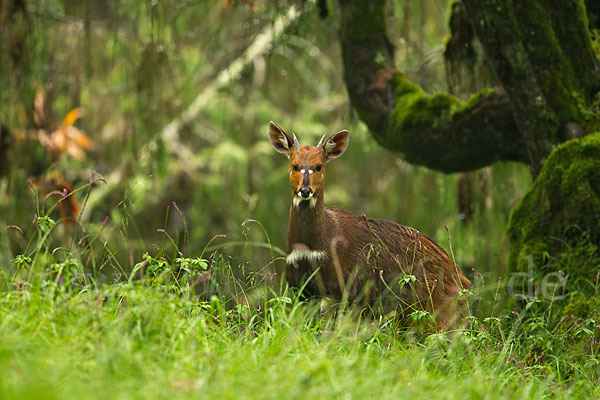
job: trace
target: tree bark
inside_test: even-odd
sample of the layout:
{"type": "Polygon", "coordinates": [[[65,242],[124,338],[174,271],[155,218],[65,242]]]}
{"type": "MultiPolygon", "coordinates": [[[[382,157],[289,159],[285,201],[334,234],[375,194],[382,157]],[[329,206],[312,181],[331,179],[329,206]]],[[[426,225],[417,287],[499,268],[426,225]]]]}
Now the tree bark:
{"type": "Polygon", "coordinates": [[[393,49],[386,37],[384,1],[339,0],[342,7],[340,36],[344,67],[344,75],[351,103],[376,140],[388,150],[400,154],[409,162],[445,172],[467,171],[485,166],[501,160],[519,161],[529,163],[535,176],[543,161],[557,144],[570,138],[566,131],[575,124],[574,132],[587,132],[585,111],[598,87],[598,62],[592,47],[583,0],[512,0],[462,0],[470,21],[502,85],[504,90],[484,90],[465,102],[446,94],[429,95],[403,75],[392,69],[393,49]]]}
{"type": "MultiPolygon", "coordinates": [[[[429,95],[403,75],[394,71],[390,62],[392,50],[385,38],[384,1],[339,0],[342,6],[342,28],[340,32],[346,83],[352,105],[369,128],[373,137],[387,149],[400,154],[406,161],[446,172],[462,171],[484,166],[499,160],[513,160],[528,163],[536,179],[533,186],[512,212],[508,228],[511,248],[508,260],[510,271],[528,271],[532,262],[540,270],[558,272],[570,276],[570,289],[595,297],[594,304],[600,302],[593,283],[598,278],[596,266],[600,265],[600,148],[599,75],[598,60],[592,46],[584,0],[461,0],[473,29],[504,90],[483,90],[465,103],[447,94],[429,95]]],[[[598,16],[593,14],[592,27],[597,24],[598,16]]]]}
{"type": "Polygon", "coordinates": [[[528,162],[523,139],[514,120],[510,101],[502,91],[485,90],[465,102],[446,94],[428,95],[420,87],[392,68],[393,50],[386,36],[384,1],[340,0],[342,6],[340,38],[344,67],[344,76],[351,103],[376,140],[389,151],[401,154],[408,162],[444,172],[456,172],[477,169],[501,160],[528,162]]]}
{"type": "Polygon", "coordinates": [[[582,110],[591,98],[597,84],[598,74],[598,63],[593,51],[583,2],[579,0],[553,0],[549,1],[535,0],[462,0],[465,9],[488,58],[507,93],[513,106],[515,122],[524,138],[534,175],[539,171],[542,161],[558,143],[565,140],[562,134],[564,125],[571,123],[581,123],[583,118],[582,110]]]}

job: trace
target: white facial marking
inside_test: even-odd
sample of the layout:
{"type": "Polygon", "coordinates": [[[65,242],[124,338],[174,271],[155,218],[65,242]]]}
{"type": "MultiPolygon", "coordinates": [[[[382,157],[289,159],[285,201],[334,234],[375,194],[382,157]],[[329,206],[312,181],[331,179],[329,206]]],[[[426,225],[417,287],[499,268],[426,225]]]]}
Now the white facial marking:
{"type": "Polygon", "coordinates": [[[305,173],[305,169],[301,169],[300,171],[303,175],[305,173]]]}
{"type": "Polygon", "coordinates": [[[316,205],[317,200],[314,196],[314,193],[310,193],[308,198],[305,198],[301,196],[300,191],[299,191],[296,196],[293,196],[293,205],[294,207],[298,207],[301,202],[304,201],[310,200],[310,205],[313,209],[316,205]]]}
{"type": "Polygon", "coordinates": [[[310,173],[308,174],[313,174],[314,171],[312,169],[308,171],[310,173]]]}
{"type": "Polygon", "coordinates": [[[324,259],[327,257],[327,253],[324,251],[317,251],[305,249],[294,249],[286,258],[286,264],[296,264],[299,260],[315,261],[319,261],[324,259]]]}

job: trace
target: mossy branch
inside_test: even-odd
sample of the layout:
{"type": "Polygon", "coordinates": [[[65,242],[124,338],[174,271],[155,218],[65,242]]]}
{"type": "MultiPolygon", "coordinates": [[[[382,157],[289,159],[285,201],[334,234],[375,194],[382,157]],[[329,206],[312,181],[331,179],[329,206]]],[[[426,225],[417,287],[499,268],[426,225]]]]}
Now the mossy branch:
{"type": "Polygon", "coordinates": [[[340,0],[342,7],[340,36],[344,67],[344,77],[352,105],[366,124],[375,139],[388,150],[400,154],[409,162],[445,172],[465,171],[480,168],[501,160],[529,162],[524,141],[514,121],[512,108],[507,96],[499,92],[487,90],[464,102],[447,94],[428,95],[417,85],[393,70],[391,62],[393,50],[386,37],[384,1],[340,0]]]}
{"type": "Polygon", "coordinates": [[[539,0],[506,2],[502,0],[462,0],[470,21],[506,93],[485,91],[464,102],[445,94],[427,95],[416,85],[392,69],[393,50],[386,38],[385,1],[338,0],[342,6],[340,35],[344,66],[344,77],[352,104],[376,140],[390,151],[400,153],[407,161],[445,172],[464,171],[482,167],[500,160],[514,160],[529,163],[535,176],[543,161],[557,144],[572,138],[565,134],[567,126],[578,125],[577,130],[585,133],[585,111],[597,90],[599,81],[598,62],[593,49],[583,0],[539,0]]]}
{"type": "Polygon", "coordinates": [[[496,90],[488,89],[470,97],[468,101],[462,101],[453,96],[446,94],[427,95],[420,87],[400,74],[394,76],[392,83],[394,87],[396,104],[389,126],[381,140],[388,149],[401,153],[406,161],[445,172],[453,172],[469,170],[483,167],[497,161],[505,160],[527,162],[528,158],[522,138],[515,124],[510,103],[505,95],[496,90]]]}

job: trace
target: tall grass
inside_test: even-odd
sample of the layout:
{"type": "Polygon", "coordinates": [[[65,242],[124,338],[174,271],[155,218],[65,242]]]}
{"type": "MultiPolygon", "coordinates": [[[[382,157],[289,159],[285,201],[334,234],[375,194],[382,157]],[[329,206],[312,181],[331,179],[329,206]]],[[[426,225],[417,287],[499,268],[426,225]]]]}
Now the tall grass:
{"type": "MultiPolygon", "coordinates": [[[[47,247],[50,217],[38,217],[37,235],[31,242],[31,253],[14,258],[13,268],[2,268],[2,289],[0,299],[0,398],[265,398],[465,398],[591,398],[599,395],[600,360],[598,356],[600,327],[592,320],[565,318],[553,311],[551,300],[524,298],[523,304],[505,302],[484,317],[469,316],[466,328],[452,337],[403,326],[395,319],[370,314],[354,305],[343,309],[319,300],[304,301],[298,292],[287,287],[277,275],[246,274],[218,249],[188,257],[164,247],[144,256],[133,270],[123,274],[110,260],[110,248],[97,255],[95,264],[86,261],[92,249],[80,240],[70,248],[47,247]],[[96,273],[91,266],[116,270],[115,274],[96,273]]],[[[493,290],[478,294],[499,299],[507,289],[500,282],[493,290]]]]}
{"type": "Polygon", "coordinates": [[[226,311],[217,297],[204,303],[175,294],[167,288],[141,284],[121,283],[67,293],[58,290],[54,295],[37,287],[3,292],[0,301],[0,371],[0,398],[166,398],[194,396],[204,398],[404,398],[432,396],[439,398],[481,397],[488,398],[594,397],[598,395],[598,357],[593,349],[585,349],[585,340],[565,334],[551,335],[554,352],[548,356],[533,335],[550,334],[548,320],[532,317],[525,320],[504,316],[485,321],[473,320],[473,328],[450,340],[442,334],[418,337],[397,327],[390,321],[366,319],[348,315],[340,322],[335,313],[322,313],[318,303],[302,303],[293,295],[271,296],[258,308],[239,307],[226,311]],[[570,348],[580,346],[576,353],[570,348]]]}

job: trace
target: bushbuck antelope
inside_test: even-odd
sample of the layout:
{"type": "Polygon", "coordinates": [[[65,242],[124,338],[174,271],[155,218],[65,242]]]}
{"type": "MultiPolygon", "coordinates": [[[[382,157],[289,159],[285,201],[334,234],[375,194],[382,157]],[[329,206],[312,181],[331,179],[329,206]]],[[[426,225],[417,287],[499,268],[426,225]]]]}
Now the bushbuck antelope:
{"type": "Polygon", "coordinates": [[[385,312],[394,311],[405,316],[416,310],[427,310],[435,317],[438,327],[448,327],[465,314],[466,296],[462,296],[462,290],[470,288],[470,282],[443,249],[427,236],[410,227],[384,220],[358,216],[344,210],[324,207],[324,175],[326,163],[341,156],[347,148],[350,134],[344,129],[325,140],[325,135],[316,146],[301,146],[294,133],[292,139],[275,123],[269,122],[269,139],[276,151],[287,156],[289,160],[289,179],[291,186],[292,198],[289,216],[286,267],[286,279],[291,286],[298,287],[308,278],[314,275],[306,285],[305,292],[308,296],[315,295],[331,296],[336,299],[348,299],[376,307],[385,312]]]}

